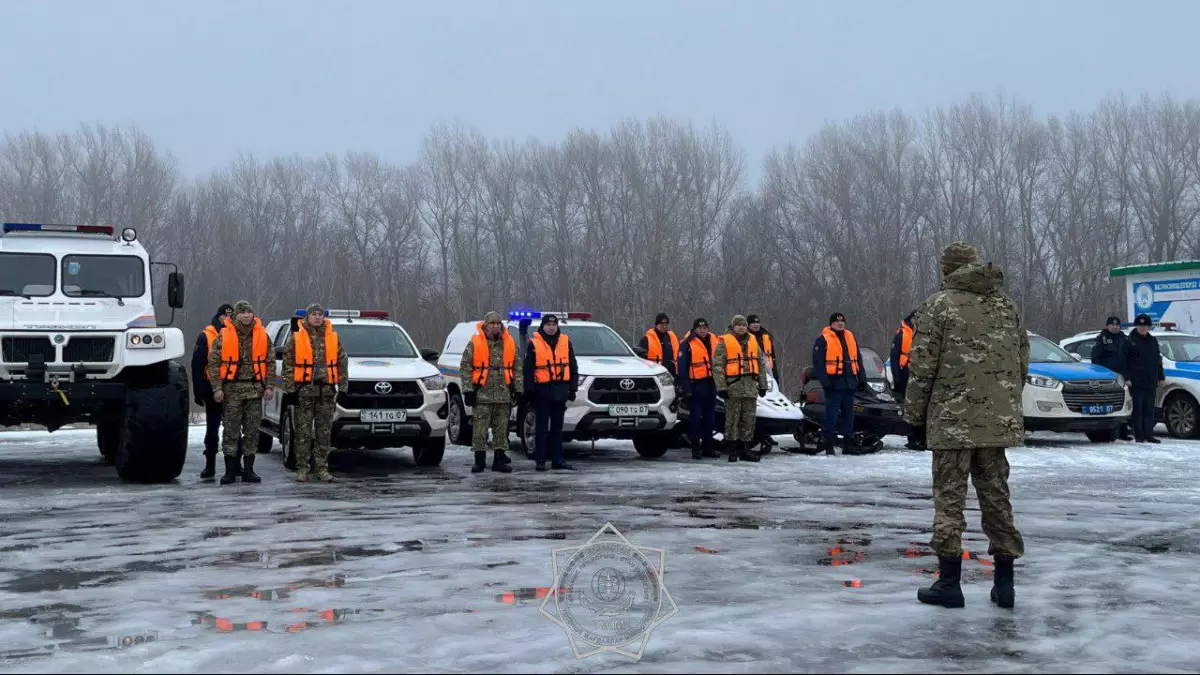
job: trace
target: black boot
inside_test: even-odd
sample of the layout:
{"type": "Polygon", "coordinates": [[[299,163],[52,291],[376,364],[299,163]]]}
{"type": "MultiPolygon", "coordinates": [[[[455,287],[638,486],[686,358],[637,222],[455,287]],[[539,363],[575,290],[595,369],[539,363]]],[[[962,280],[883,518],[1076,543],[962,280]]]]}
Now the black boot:
{"type": "Polygon", "coordinates": [[[697,440],[693,440],[691,443],[691,455],[693,459],[702,459],[704,456],[702,449],[701,442],[697,440]]]}
{"type": "Polygon", "coordinates": [[[474,464],[471,470],[474,473],[482,473],[486,468],[486,451],[474,451],[474,464]]]}
{"type": "Polygon", "coordinates": [[[207,451],[204,453],[205,459],[205,467],[200,474],[201,479],[212,479],[215,475],[215,461],[216,453],[207,451]]]}
{"type": "Polygon", "coordinates": [[[825,454],[830,456],[835,455],[834,446],[834,442],[828,438],[823,437],[821,442],[820,449],[824,451],[825,454]]]}
{"type": "Polygon", "coordinates": [[[992,602],[1003,608],[1013,608],[1015,604],[1014,573],[1014,557],[1005,555],[995,555],[994,585],[990,595],[992,602]]]}
{"type": "Polygon", "coordinates": [[[710,437],[702,443],[702,455],[706,458],[718,458],[722,455],[714,448],[715,444],[710,437]]]}
{"type": "Polygon", "coordinates": [[[734,442],[731,444],[727,444],[728,456],[728,460],[730,463],[737,462],[739,454],[738,449],[739,443],[734,442]]]}
{"type": "Polygon", "coordinates": [[[243,468],[241,477],[243,482],[256,483],[261,482],[261,478],[254,472],[253,467],[255,461],[256,455],[243,455],[243,468]]]}
{"type": "Polygon", "coordinates": [[[220,480],[220,484],[224,485],[234,483],[239,474],[238,460],[235,456],[223,455],[225,466],[225,472],[220,480]]]}
{"type": "Polygon", "coordinates": [[[750,447],[749,442],[742,441],[737,444],[737,452],[741,460],[753,462],[759,462],[761,459],[760,455],[750,447]]]}
{"type": "Polygon", "coordinates": [[[960,585],[962,560],[960,556],[946,557],[939,556],[939,578],[928,588],[918,589],[917,597],[921,603],[940,606],[948,608],[961,608],[965,606],[965,601],[960,585]]]}
{"type": "Polygon", "coordinates": [[[494,457],[492,465],[492,472],[508,473],[512,473],[511,461],[506,455],[504,450],[498,450],[494,452],[494,457]]]}
{"type": "Polygon", "coordinates": [[[572,471],[576,468],[572,465],[563,461],[556,462],[552,461],[551,464],[551,469],[556,470],[565,470],[572,471]]]}

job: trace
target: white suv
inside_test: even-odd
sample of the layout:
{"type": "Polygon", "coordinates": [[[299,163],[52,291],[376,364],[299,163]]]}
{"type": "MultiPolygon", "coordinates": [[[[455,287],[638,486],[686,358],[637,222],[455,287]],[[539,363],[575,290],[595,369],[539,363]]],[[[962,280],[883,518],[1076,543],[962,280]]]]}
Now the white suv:
{"type": "MultiPolygon", "coordinates": [[[[416,464],[420,466],[437,466],[443,458],[447,414],[445,380],[431,362],[437,359],[437,351],[418,348],[401,325],[389,320],[386,311],[328,309],[326,315],[333,324],[349,361],[347,394],[338,394],[332,434],[332,445],[338,449],[412,447],[416,464]]],[[[271,321],[266,329],[275,347],[279,377],[275,383],[276,395],[264,404],[262,431],[266,434],[280,439],[285,467],[294,470],[296,461],[292,421],[296,395],[284,395],[282,378],[284,349],[288,338],[306,312],[300,308],[292,319],[271,321]]]]}
{"type": "MultiPolygon", "coordinates": [[[[1162,356],[1165,380],[1159,384],[1156,396],[1156,420],[1165,424],[1170,435],[1177,438],[1200,438],[1200,349],[1200,336],[1176,331],[1174,323],[1162,322],[1152,328],[1151,332],[1157,339],[1162,356]]],[[[1090,362],[1092,349],[1100,329],[1080,333],[1059,342],[1060,346],[1081,360],[1090,362]]],[[[1131,324],[1122,324],[1123,330],[1132,330],[1131,324]]]]}
{"type": "MultiPolygon", "coordinates": [[[[590,321],[591,313],[521,311],[510,313],[505,326],[518,345],[518,358],[524,358],[524,351],[543,313],[558,316],[560,331],[568,336],[574,349],[579,370],[580,384],[576,400],[568,403],[563,424],[564,441],[609,438],[631,438],[638,453],[645,458],[659,458],[670,448],[676,420],[674,380],[666,368],[637,356],[627,342],[606,324],[590,321]]],[[[450,409],[447,435],[453,444],[471,445],[471,411],[463,400],[459,369],[465,347],[477,331],[478,321],[459,323],[447,337],[438,365],[447,382],[450,409]]],[[[517,432],[526,455],[532,457],[535,443],[535,418],[533,409],[515,406],[510,419],[512,429],[517,432]]]]}

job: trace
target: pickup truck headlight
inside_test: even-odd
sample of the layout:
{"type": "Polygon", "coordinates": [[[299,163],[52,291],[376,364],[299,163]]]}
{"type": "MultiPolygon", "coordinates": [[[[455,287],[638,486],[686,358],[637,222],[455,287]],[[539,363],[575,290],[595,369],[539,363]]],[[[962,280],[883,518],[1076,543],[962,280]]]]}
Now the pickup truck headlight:
{"type": "Polygon", "coordinates": [[[164,349],[166,345],[164,331],[145,330],[143,331],[129,331],[126,335],[126,347],[133,349],[164,349]]]}
{"type": "Polygon", "coordinates": [[[1061,385],[1061,381],[1051,377],[1035,375],[1027,375],[1026,380],[1029,385],[1044,388],[1056,388],[1061,385]]]}
{"type": "Polygon", "coordinates": [[[440,374],[420,379],[427,390],[434,391],[444,390],[446,386],[446,380],[444,376],[440,374]]]}
{"type": "Polygon", "coordinates": [[[657,375],[656,377],[659,385],[665,388],[669,388],[674,386],[674,379],[668,371],[657,375]]]}

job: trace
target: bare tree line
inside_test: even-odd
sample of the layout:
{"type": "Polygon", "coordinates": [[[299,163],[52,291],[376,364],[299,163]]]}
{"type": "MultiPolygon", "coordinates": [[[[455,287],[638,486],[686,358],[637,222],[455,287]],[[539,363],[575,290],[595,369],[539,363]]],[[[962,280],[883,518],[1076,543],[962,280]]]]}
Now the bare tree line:
{"type": "Polygon", "coordinates": [[[842,310],[864,343],[885,352],[900,319],[938,284],[937,252],[946,242],[964,237],[1005,269],[1010,293],[1022,304],[1030,328],[1055,338],[1097,325],[1124,307],[1123,289],[1106,276],[1111,265],[1200,257],[1200,102],[1163,97],[1112,97],[1090,112],[1038,120],[1028,105],[1007,98],[974,96],[960,104],[914,116],[899,111],[869,114],[824,128],[802,145],[791,145],[767,156],[758,186],[749,185],[746,156],[722,127],[699,128],[672,120],[625,121],[606,133],[576,131],[559,143],[493,141],[456,123],[435,126],[414,164],[392,165],[369,153],[267,159],[246,156],[196,181],[182,179],[172,156],[139,131],[88,125],[71,134],[8,133],[0,146],[0,216],[8,220],[103,223],[135,227],[156,259],[175,261],[189,276],[188,306],[177,321],[189,334],[197,333],[220,303],[250,298],[264,317],[282,317],[316,299],[331,307],[388,308],[421,345],[438,349],[454,322],[478,319],[487,309],[547,308],[591,311],[630,340],[646,330],[657,312],[668,311],[681,334],[700,315],[722,328],[733,313],[758,313],[779,340],[792,385],[829,313],[842,310]]]}

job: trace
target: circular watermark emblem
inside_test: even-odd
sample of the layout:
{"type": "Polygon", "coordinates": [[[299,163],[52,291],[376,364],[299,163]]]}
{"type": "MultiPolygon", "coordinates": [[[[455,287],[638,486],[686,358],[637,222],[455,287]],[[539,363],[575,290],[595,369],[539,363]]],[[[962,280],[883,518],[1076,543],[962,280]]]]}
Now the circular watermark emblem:
{"type": "Polygon", "coordinates": [[[570,588],[572,592],[562,594],[558,602],[560,617],[576,638],[595,646],[619,646],[640,640],[653,625],[661,609],[662,599],[657,573],[651,564],[637,549],[619,541],[591,543],[575,553],[568,561],[561,575],[561,587],[570,588]]]}

